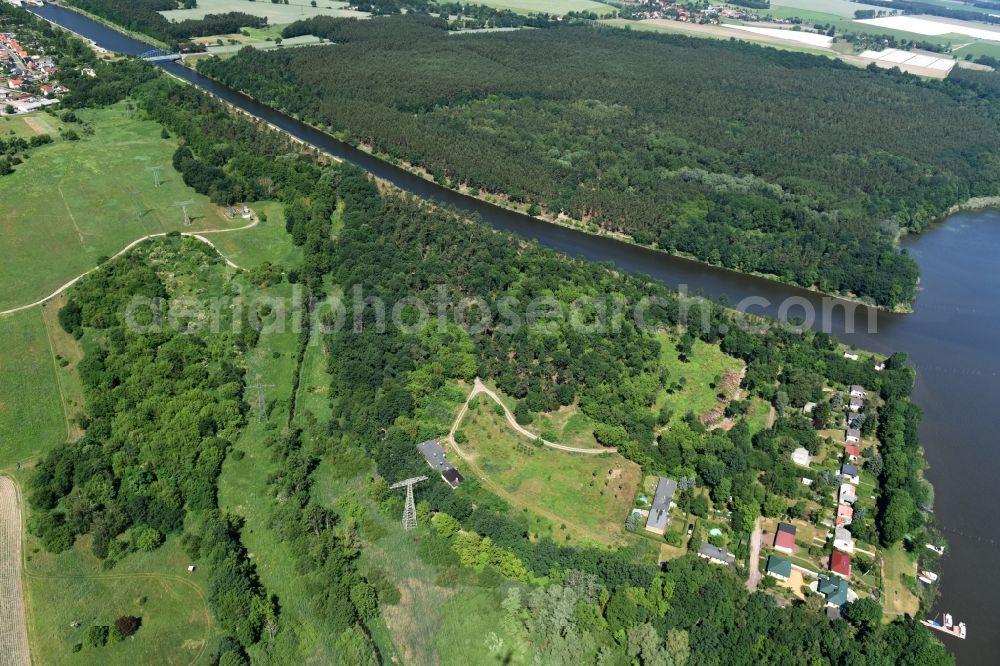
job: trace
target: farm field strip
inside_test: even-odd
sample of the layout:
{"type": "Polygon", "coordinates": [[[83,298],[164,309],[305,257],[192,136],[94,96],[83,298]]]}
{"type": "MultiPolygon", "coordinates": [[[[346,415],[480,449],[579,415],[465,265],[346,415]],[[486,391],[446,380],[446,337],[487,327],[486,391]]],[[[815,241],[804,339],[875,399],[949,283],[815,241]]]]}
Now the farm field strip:
{"type": "Polygon", "coordinates": [[[902,30],[922,35],[938,37],[951,34],[958,35],[995,42],[1000,42],[1000,30],[987,29],[971,22],[954,21],[954,22],[927,16],[892,16],[879,18],[858,20],[856,23],[884,28],[902,30]]]}
{"type": "Polygon", "coordinates": [[[0,666],[23,666],[31,664],[26,624],[24,592],[21,581],[21,516],[17,489],[10,477],[0,476],[0,666]]]}

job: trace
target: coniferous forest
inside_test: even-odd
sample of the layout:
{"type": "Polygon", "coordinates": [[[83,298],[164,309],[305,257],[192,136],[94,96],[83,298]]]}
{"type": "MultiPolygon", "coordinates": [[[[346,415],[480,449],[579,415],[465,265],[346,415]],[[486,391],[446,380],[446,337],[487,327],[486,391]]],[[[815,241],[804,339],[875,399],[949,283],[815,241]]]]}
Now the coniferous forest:
{"type": "Polygon", "coordinates": [[[439,182],[480,192],[505,194],[516,203],[533,204],[552,215],[562,214],[642,243],[741,271],[766,274],[823,291],[854,294],[889,308],[912,302],[915,294],[917,264],[893,246],[900,231],[918,231],[950,207],[971,197],[997,194],[1000,171],[1000,106],[982,72],[963,72],[944,82],[928,83],[905,74],[857,69],[832,60],[747,45],[577,26],[535,31],[450,36],[443,20],[397,17],[369,22],[320,17],[287,27],[288,34],[313,33],[337,44],[267,53],[246,49],[232,59],[202,61],[200,70],[266,102],[335,131],[349,141],[427,169],[439,182]]]}

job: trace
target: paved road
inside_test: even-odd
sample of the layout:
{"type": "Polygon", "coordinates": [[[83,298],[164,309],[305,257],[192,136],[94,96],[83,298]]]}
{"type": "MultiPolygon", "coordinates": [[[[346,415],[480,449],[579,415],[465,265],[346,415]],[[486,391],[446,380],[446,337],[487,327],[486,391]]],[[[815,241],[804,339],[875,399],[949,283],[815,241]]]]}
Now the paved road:
{"type": "Polygon", "coordinates": [[[21,575],[21,529],[22,525],[18,491],[12,480],[5,476],[0,476],[0,666],[29,666],[31,662],[26,626],[25,603],[21,575]]]}
{"type": "MultiPolygon", "coordinates": [[[[196,232],[182,232],[181,235],[194,238],[209,245],[221,255],[229,267],[240,269],[240,267],[220,252],[216,246],[208,239],[204,237],[205,235],[247,230],[255,226],[258,222],[256,215],[251,223],[240,228],[213,230],[196,232]]],[[[96,266],[77,276],[47,296],[32,303],[1,311],[0,316],[26,310],[41,304],[59,295],[88,274],[97,270],[101,266],[96,266]]],[[[166,236],[165,232],[144,236],[132,242],[114,255],[108,260],[120,257],[136,246],[150,239],[166,236]]]]}
{"type": "Polygon", "coordinates": [[[748,590],[751,592],[755,591],[762,578],[759,569],[759,561],[762,537],[762,532],[760,522],[760,518],[758,518],[755,523],[754,529],[751,535],[749,562],[749,575],[746,585],[748,590]]]}

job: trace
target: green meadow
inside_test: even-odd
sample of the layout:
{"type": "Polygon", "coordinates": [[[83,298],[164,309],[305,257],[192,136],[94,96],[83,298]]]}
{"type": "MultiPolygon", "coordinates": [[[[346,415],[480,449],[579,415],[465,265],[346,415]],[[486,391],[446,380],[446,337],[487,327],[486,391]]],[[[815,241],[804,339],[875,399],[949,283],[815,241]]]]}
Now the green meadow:
{"type": "Polygon", "coordinates": [[[160,124],[139,118],[120,103],[109,108],[79,112],[86,124],[73,126],[81,140],[56,139],[55,143],[31,151],[30,158],[16,168],[15,172],[0,179],[0,237],[6,239],[0,249],[0,310],[23,305],[47,296],[70,279],[94,267],[100,257],[113,255],[132,241],[145,235],[175,230],[194,231],[244,226],[243,219],[230,220],[211,202],[185,185],[170,163],[177,142],[162,138],[160,124]],[[185,226],[179,202],[190,201],[191,226],[185,226]],[[160,187],[155,187],[154,169],[158,169],[160,187]]]}
{"type": "Polygon", "coordinates": [[[721,404],[716,396],[718,392],[714,386],[727,370],[740,372],[743,366],[742,362],[725,354],[716,346],[709,345],[699,340],[695,341],[691,354],[686,362],[679,359],[675,340],[664,333],[658,337],[661,344],[661,365],[669,371],[667,383],[658,396],[654,408],[658,412],[665,406],[672,410],[671,422],[681,419],[691,410],[699,417],[721,404]]]}

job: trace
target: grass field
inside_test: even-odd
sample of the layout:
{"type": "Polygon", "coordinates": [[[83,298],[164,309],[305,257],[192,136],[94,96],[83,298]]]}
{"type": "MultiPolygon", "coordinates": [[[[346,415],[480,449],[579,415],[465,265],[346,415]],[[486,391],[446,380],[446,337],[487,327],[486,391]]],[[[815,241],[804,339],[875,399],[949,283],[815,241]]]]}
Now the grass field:
{"type": "MultiPolygon", "coordinates": [[[[771,3],[771,12],[777,8],[789,8],[824,13],[853,19],[855,11],[867,9],[881,10],[881,8],[847,0],[778,0],[771,3]]],[[[759,13],[769,13],[765,10],[759,13]]]]}
{"type": "Polygon", "coordinates": [[[178,664],[205,663],[220,635],[206,602],[207,587],[203,572],[187,573],[188,561],[174,536],[154,552],[132,554],[109,572],[89,553],[89,538],[81,538],[73,549],[58,555],[40,551],[33,538],[27,537],[25,584],[28,608],[28,626],[34,664],[46,664],[128,666],[139,663],[178,664]],[[142,617],[142,626],[132,639],[98,648],[86,647],[74,654],[72,646],[83,641],[84,632],[91,624],[112,625],[117,618],[126,614],[142,617]]]}
{"type": "Polygon", "coordinates": [[[73,277],[93,267],[100,256],[110,256],[135,239],[147,234],[175,230],[192,231],[243,226],[244,220],[228,221],[218,208],[186,186],[170,164],[176,141],[162,138],[158,123],[136,119],[122,104],[105,109],[81,111],[80,115],[92,125],[94,134],[75,141],[61,140],[40,148],[12,174],[0,179],[0,235],[5,241],[0,247],[0,310],[22,305],[46,296],[73,277]],[[193,201],[189,209],[194,224],[185,228],[181,211],[176,202],[193,201]],[[160,187],[154,187],[153,167],[159,167],[160,187]]]}
{"type": "Polygon", "coordinates": [[[207,14],[215,14],[231,12],[241,12],[261,17],[266,17],[271,25],[282,25],[320,15],[344,17],[367,17],[368,14],[347,9],[349,3],[330,0],[318,0],[315,7],[306,0],[291,0],[286,4],[277,4],[263,0],[254,1],[248,0],[199,0],[195,9],[179,9],[160,12],[171,21],[202,18],[207,14]]]}
{"type": "Polygon", "coordinates": [[[718,347],[696,340],[689,361],[683,362],[679,359],[675,343],[668,335],[662,334],[657,337],[661,344],[661,365],[669,370],[668,384],[674,385],[676,390],[671,394],[665,389],[661,391],[657,398],[654,409],[658,411],[666,405],[673,410],[672,422],[681,419],[689,410],[700,416],[721,404],[717,398],[717,390],[711,386],[726,370],[741,371],[743,366],[742,362],[723,353],[718,347]],[[678,389],[675,385],[682,382],[683,377],[683,385],[678,389]]]}
{"type": "Polygon", "coordinates": [[[12,136],[27,138],[40,134],[51,134],[53,139],[63,125],[56,117],[42,112],[11,116],[0,116],[0,138],[6,138],[12,136]]]}
{"type": "Polygon", "coordinates": [[[832,55],[830,50],[797,45],[786,41],[777,41],[769,37],[746,31],[731,29],[714,25],[704,25],[668,20],[653,19],[646,21],[634,21],[623,19],[607,19],[602,22],[609,26],[634,30],[660,32],[674,34],[681,34],[693,37],[722,40],[739,39],[756,43],[778,49],[820,55],[832,55]]]}
{"type": "Polygon", "coordinates": [[[33,309],[0,317],[0,426],[0,469],[14,468],[18,463],[43,453],[67,439],[67,428],[59,388],[54,357],[46,332],[46,327],[40,309],[33,309]]]}
{"type": "Polygon", "coordinates": [[[903,581],[903,577],[915,578],[916,574],[916,567],[909,554],[904,551],[901,544],[896,543],[892,548],[882,549],[884,586],[883,605],[889,619],[904,613],[914,615],[919,608],[919,600],[907,587],[903,581]]]}
{"type": "Polygon", "coordinates": [[[489,479],[504,489],[519,506],[540,514],[555,523],[552,537],[562,539],[566,535],[606,544],[622,543],[625,537],[623,523],[630,510],[635,491],[641,477],[640,468],[634,463],[616,454],[595,455],[573,454],[533,445],[512,430],[502,416],[498,415],[491,401],[480,400],[475,410],[471,408],[460,426],[469,439],[461,447],[489,479]]]}
{"type": "Polygon", "coordinates": [[[300,265],[302,256],[302,249],[294,245],[290,234],[285,230],[282,204],[274,201],[249,203],[258,216],[266,213],[267,221],[261,221],[254,227],[246,230],[231,233],[213,234],[208,237],[220,252],[242,268],[252,269],[266,262],[287,267],[300,265]]]}

